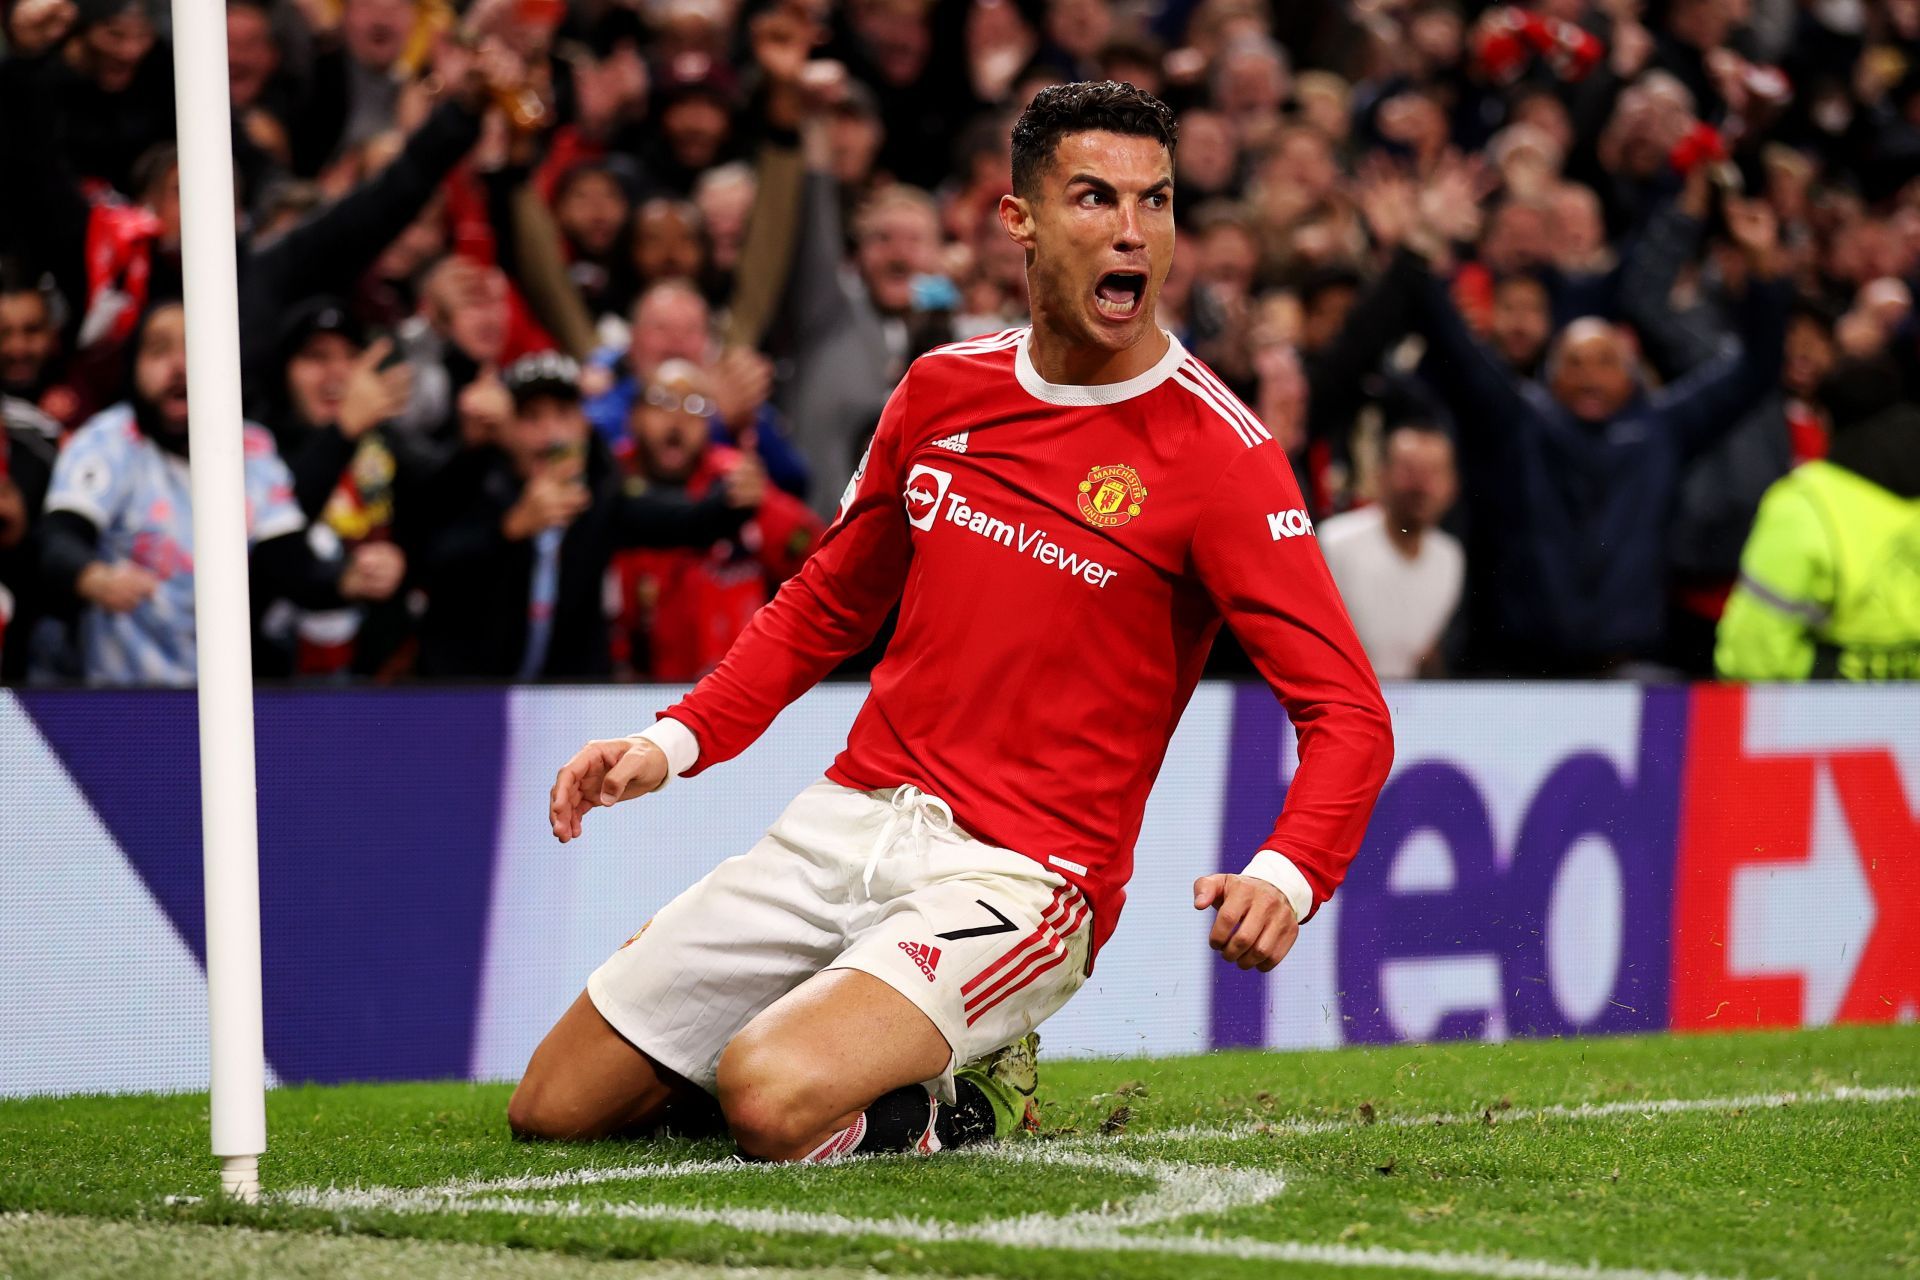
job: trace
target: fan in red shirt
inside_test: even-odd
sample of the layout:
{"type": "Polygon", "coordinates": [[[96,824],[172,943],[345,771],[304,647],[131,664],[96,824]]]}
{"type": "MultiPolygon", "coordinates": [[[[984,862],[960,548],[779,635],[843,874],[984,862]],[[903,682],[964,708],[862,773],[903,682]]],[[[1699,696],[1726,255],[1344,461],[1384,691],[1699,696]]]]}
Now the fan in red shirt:
{"type": "Polygon", "coordinates": [[[798,571],[821,533],[820,520],[804,503],[766,483],[765,473],[752,453],[710,443],[714,393],[704,372],[689,361],[671,360],[662,363],[631,410],[627,437],[616,450],[632,484],[674,486],[697,500],[719,483],[758,494],[754,514],[736,535],[706,549],[644,548],[618,553],[610,569],[617,604],[612,647],[615,670],[657,682],[694,681],[715,667],[775,589],[798,571]]]}
{"type": "Polygon", "coordinates": [[[755,1159],[820,1160],[878,1150],[930,1150],[1002,1135],[1032,1118],[1034,1027],[1074,994],[1120,916],[1146,798],[1218,629],[1229,625],[1290,713],[1301,758],[1274,830],[1241,873],[1201,877],[1193,905],[1216,910],[1211,944],[1241,968],[1271,969],[1344,876],[1392,759],[1387,709],[1321,556],[1287,459],[1262,423],[1152,318],[1173,251],[1173,114],[1155,97],[1108,81],[1042,89],[1013,130],[1012,190],[997,211],[1007,234],[1026,251],[1033,326],[937,348],[914,363],[898,387],[820,548],[745,631],[716,670],[641,735],[589,743],[558,773],[549,816],[559,840],[577,838],[588,809],[639,796],[732,758],[899,608],[897,628],[843,752],[759,842],[673,901],[590,978],[586,992],[537,1049],[508,1113],[522,1135],[585,1139],[652,1123],[669,1103],[701,1089],[713,1095],[742,1151],[755,1159]]]}

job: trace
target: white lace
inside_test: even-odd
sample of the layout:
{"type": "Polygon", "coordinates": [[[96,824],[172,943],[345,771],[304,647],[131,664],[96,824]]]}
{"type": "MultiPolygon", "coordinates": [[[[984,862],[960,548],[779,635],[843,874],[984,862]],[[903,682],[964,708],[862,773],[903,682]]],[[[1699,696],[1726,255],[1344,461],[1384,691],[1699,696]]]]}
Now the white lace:
{"type": "Polygon", "coordinates": [[[863,872],[863,890],[871,899],[871,882],[881,860],[892,853],[898,853],[902,837],[909,842],[913,853],[924,853],[928,836],[933,833],[949,833],[955,828],[951,808],[943,801],[908,783],[897,788],[891,798],[891,812],[872,845],[863,872]]]}

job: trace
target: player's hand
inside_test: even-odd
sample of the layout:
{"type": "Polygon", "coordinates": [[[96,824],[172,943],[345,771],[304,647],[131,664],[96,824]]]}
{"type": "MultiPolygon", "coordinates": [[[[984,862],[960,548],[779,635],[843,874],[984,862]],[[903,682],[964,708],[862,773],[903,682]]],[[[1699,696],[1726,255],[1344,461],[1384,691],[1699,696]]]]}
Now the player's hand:
{"type": "Polygon", "coordinates": [[[84,599],[110,613],[127,613],[137,608],[152,596],[157,588],[159,580],[147,570],[135,564],[93,562],[82,571],[76,582],[75,591],[84,599]]]}
{"type": "Polygon", "coordinates": [[[1196,910],[1218,907],[1209,945],[1243,970],[1270,971],[1287,955],[1298,938],[1299,924],[1291,904],[1278,888],[1264,880],[1236,874],[1213,874],[1197,879],[1194,888],[1196,910]]]}
{"type": "Polygon", "coordinates": [[[590,741],[560,769],[550,795],[550,821],[554,836],[563,844],[581,835],[583,816],[594,807],[606,807],[653,792],[666,782],[669,770],[665,753],[651,741],[624,739],[590,741]]]}

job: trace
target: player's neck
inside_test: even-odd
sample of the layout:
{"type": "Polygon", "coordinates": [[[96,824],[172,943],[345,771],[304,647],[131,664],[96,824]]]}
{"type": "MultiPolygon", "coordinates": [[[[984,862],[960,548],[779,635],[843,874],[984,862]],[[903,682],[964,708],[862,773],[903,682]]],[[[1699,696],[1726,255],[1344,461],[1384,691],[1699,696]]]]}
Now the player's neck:
{"type": "Polygon", "coordinates": [[[1115,351],[1075,341],[1048,325],[1042,316],[1035,315],[1028,344],[1028,354],[1035,370],[1045,382],[1068,386],[1093,386],[1127,381],[1152,369],[1167,353],[1170,342],[1168,335],[1156,326],[1130,347],[1115,351]]]}

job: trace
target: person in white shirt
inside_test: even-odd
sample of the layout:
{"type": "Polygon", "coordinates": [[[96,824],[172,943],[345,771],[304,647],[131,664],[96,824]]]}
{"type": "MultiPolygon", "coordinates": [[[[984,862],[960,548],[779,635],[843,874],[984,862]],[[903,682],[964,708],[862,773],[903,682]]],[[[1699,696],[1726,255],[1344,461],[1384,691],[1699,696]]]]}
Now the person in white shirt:
{"type": "Polygon", "coordinates": [[[1380,679],[1402,679],[1439,673],[1441,640],[1461,601],[1465,559],[1458,540],[1436,526],[1457,498],[1457,478],[1452,441],[1442,430],[1424,425],[1403,425],[1390,432],[1383,442],[1378,504],[1328,518],[1318,528],[1322,550],[1368,657],[1380,679]]]}

